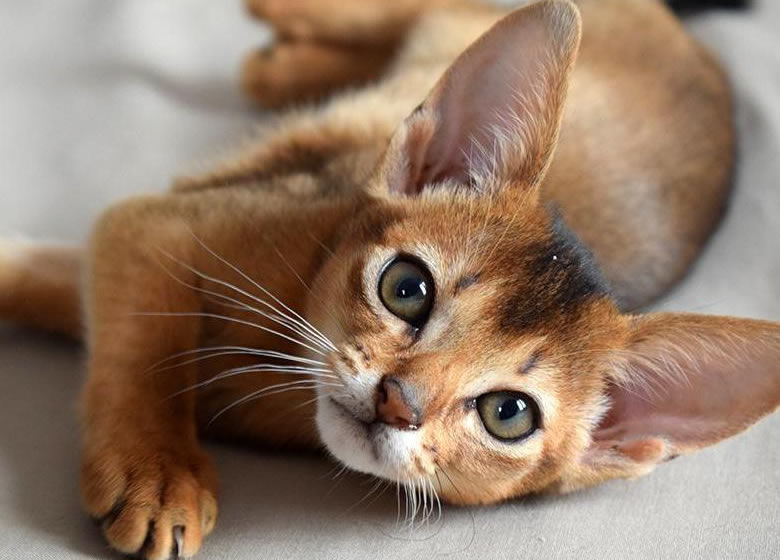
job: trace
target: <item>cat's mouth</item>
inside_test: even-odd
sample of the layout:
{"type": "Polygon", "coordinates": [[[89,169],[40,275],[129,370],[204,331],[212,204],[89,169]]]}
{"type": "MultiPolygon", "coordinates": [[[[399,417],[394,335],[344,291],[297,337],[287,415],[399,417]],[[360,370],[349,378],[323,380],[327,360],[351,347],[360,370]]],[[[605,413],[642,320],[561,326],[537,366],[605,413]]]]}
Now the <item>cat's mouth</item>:
{"type": "Polygon", "coordinates": [[[322,439],[329,451],[349,468],[391,480],[403,482],[418,478],[425,473],[421,469],[424,462],[420,460],[421,444],[421,433],[413,431],[402,431],[373,420],[369,421],[356,415],[351,408],[330,395],[319,402],[317,412],[317,425],[322,439]]]}

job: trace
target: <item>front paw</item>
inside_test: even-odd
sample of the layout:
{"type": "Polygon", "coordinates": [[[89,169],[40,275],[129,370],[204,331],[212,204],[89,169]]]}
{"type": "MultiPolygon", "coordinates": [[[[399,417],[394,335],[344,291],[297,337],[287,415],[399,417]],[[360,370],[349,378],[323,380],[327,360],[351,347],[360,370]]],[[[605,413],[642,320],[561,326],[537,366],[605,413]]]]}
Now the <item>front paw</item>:
{"type": "Polygon", "coordinates": [[[199,550],[203,537],[213,530],[217,514],[216,489],[216,475],[210,458],[198,449],[186,451],[151,445],[140,441],[133,445],[110,444],[101,449],[87,449],[81,470],[81,490],[84,507],[90,515],[100,521],[103,533],[110,546],[123,553],[137,555],[148,560],[160,560],[172,557],[191,557],[199,550]]]}

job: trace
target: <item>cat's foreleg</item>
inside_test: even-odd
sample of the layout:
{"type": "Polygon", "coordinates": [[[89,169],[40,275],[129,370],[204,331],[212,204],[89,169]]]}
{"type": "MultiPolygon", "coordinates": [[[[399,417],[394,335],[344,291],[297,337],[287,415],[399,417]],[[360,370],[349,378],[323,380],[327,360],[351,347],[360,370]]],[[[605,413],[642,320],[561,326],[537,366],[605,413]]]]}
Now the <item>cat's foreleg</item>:
{"type": "MultiPolygon", "coordinates": [[[[197,381],[194,366],[183,366],[167,372],[155,371],[154,364],[197,343],[200,325],[199,320],[172,321],[157,314],[180,311],[198,311],[198,294],[171,278],[160,264],[160,251],[167,251],[186,261],[193,242],[190,230],[163,199],[134,200],[108,211],[97,224],[87,257],[85,305],[88,328],[89,364],[82,402],[83,450],[81,493],[86,511],[101,522],[103,533],[113,549],[151,559],[193,555],[200,547],[203,536],[212,530],[216,516],[216,477],[211,461],[199,445],[195,417],[195,392],[186,390],[197,381]]],[[[185,270],[176,270],[181,282],[194,283],[185,270]]]]}

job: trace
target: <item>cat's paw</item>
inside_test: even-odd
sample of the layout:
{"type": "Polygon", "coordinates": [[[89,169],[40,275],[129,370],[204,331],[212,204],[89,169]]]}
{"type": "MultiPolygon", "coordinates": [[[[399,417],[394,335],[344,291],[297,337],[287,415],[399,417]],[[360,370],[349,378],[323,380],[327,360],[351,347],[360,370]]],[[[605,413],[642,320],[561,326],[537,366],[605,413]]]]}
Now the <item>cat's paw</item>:
{"type": "Polygon", "coordinates": [[[322,97],[329,91],[338,86],[344,78],[344,67],[350,63],[350,54],[342,49],[313,43],[302,42],[278,41],[271,46],[250,53],[245,60],[241,72],[241,85],[245,93],[267,108],[273,109],[280,108],[295,102],[309,101],[322,97]]]}
{"type": "Polygon", "coordinates": [[[88,450],[82,465],[81,478],[81,490],[84,507],[91,516],[100,521],[103,533],[110,546],[122,553],[136,555],[147,560],[161,560],[173,557],[190,558],[200,549],[203,537],[213,529],[217,517],[216,476],[210,458],[200,450],[184,451],[168,448],[150,448],[146,444],[123,448],[111,446],[100,451],[88,450]]]}
{"type": "Polygon", "coordinates": [[[311,101],[323,98],[334,91],[347,86],[366,82],[378,76],[391,58],[393,52],[379,49],[354,50],[328,44],[280,40],[267,48],[254,51],[245,59],[241,72],[241,84],[245,93],[268,108],[279,108],[292,103],[311,101]]]}
{"type": "Polygon", "coordinates": [[[311,68],[311,64],[301,65],[302,60],[299,51],[314,47],[304,43],[294,43],[278,42],[271,46],[251,52],[244,61],[241,72],[241,87],[246,94],[267,108],[274,109],[279,108],[301,97],[302,91],[305,87],[306,77],[301,75],[300,68],[311,68]]]}
{"type": "Polygon", "coordinates": [[[449,0],[395,0],[391,2],[382,0],[245,0],[246,7],[251,15],[268,23],[274,28],[277,37],[298,41],[347,46],[387,46],[397,43],[416,16],[423,11],[453,1],[449,0]]]}
{"type": "Polygon", "coordinates": [[[310,40],[316,37],[316,27],[314,23],[318,18],[322,18],[321,13],[325,7],[317,3],[322,0],[308,0],[293,2],[286,0],[245,0],[246,7],[251,15],[257,18],[268,22],[276,31],[278,35],[301,40],[310,40]]]}

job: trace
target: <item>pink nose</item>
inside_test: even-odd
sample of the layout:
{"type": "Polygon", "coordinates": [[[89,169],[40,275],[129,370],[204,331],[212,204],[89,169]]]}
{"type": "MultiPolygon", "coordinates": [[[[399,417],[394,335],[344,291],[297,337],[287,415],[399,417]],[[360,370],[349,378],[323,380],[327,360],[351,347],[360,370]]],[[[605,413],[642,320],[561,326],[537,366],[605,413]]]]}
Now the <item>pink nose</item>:
{"type": "Polygon", "coordinates": [[[376,416],[376,421],[381,422],[401,430],[416,430],[420,424],[420,415],[417,408],[413,405],[411,392],[399,379],[392,378],[385,378],[380,382],[377,395],[376,416]]]}

